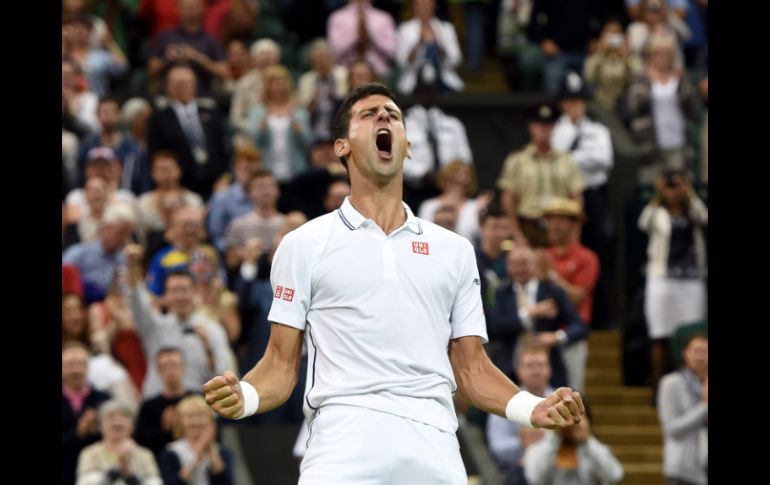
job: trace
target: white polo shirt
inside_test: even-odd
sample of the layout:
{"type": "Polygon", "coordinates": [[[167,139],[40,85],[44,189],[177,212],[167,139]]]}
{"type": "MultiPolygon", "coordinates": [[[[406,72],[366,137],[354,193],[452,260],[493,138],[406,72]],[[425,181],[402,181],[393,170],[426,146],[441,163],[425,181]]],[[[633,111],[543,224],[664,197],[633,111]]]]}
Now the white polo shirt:
{"type": "Polygon", "coordinates": [[[487,335],[480,291],[480,281],[473,248],[468,240],[437,225],[417,218],[405,203],[407,222],[388,236],[371,220],[360,214],[347,197],[340,209],[313,220],[286,235],[277,250],[272,264],[271,279],[274,297],[268,320],[304,330],[308,351],[308,369],[305,396],[305,414],[311,419],[316,409],[327,404],[345,404],[366,407],[413,419],[452,433],[458,428],[452,398],[457,386],[448,355],[448,340],[464,336],[480,336],[486,344],[487,335]]]}

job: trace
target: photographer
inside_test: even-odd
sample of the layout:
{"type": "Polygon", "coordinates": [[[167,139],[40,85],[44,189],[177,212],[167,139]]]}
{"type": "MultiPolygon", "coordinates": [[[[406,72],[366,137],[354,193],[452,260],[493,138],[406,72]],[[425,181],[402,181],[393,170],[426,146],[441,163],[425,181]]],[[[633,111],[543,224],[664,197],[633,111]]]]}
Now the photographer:
{"type": "Polygon", "coordinates": [[[647,251],[646,281],[644,311],[652,344],[651,364],[654,390],[662,376],[667,370],[669,357],[668,342],[679,326],[704,319],[706,309],[706,254],[703,228],[708,222],[708,212],[704,203],[695,193],[682,172],[669,170],[657,179],[657,194],[643,210],[639,220],[639,228],[650,236],[647,251]]]}

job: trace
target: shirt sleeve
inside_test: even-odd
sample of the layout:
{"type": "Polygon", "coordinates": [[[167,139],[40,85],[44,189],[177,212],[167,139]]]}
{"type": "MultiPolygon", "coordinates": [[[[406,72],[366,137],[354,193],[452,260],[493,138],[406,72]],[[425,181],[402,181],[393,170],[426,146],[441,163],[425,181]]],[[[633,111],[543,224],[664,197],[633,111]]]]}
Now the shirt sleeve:
{"type": "Polygon", "coordinates": [[[511,155],[505,160],[501,174],[496,183],[497,189],[516,192],[515,180],[516,158],[511,155]]]}
{"type": "Polygon", "coordinates": [[[488,342],[485,317],[482,304],[480,285],[480,278],[475,258],[475,254],[471,245],[467,240],[463,240],[463,245],[459,254],[460,268],[459,276],[460,280],[458,290],[450,313],[451,334],[450,338],[454,339],[465,336],[480,336],[484,344],[488,342]]]}
{"type": "Polygon", "coordinates": [[[274,256],[270,276],[273,293],[272,305],[268,317],[269,321],[290,326],[301,330],[305,330],[307,314],[310,308],[311,296],[311,264],[312,252],[311,241],[299,234],[295,232],[286,235],[278,247],[274,256]]]}

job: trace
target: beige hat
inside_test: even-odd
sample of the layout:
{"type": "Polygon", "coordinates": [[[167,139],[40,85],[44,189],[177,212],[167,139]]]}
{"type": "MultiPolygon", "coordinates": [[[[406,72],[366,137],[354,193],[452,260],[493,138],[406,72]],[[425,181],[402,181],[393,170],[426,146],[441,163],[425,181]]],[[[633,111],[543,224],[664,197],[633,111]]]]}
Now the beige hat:
{"type": "Polygon", "coordinates": [[[543,216],[556,215],[562,215],[572,217],[579,219],[583,219],[584,216],[583,211],[579,203],[571,199],[563,198],[553,198],[547,204],[543,212],[543,216]]]}

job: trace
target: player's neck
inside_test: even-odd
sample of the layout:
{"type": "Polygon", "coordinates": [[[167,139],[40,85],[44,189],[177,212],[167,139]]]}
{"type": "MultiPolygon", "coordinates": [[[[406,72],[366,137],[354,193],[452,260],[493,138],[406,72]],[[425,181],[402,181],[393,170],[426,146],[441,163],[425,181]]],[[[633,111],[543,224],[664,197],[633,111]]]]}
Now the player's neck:
{"type": "Polygon", "coordinates": [[[350,202],[357,211],[365,217],[371,219],[382,229],[385,234],[389,234],[404,224],[406,220],[406,214],[402,204],[402,188],[394,184],[389,184],[384,187],[377,187],[368,184],[363,187],[355,183],[351,189],[350,202]]]}

